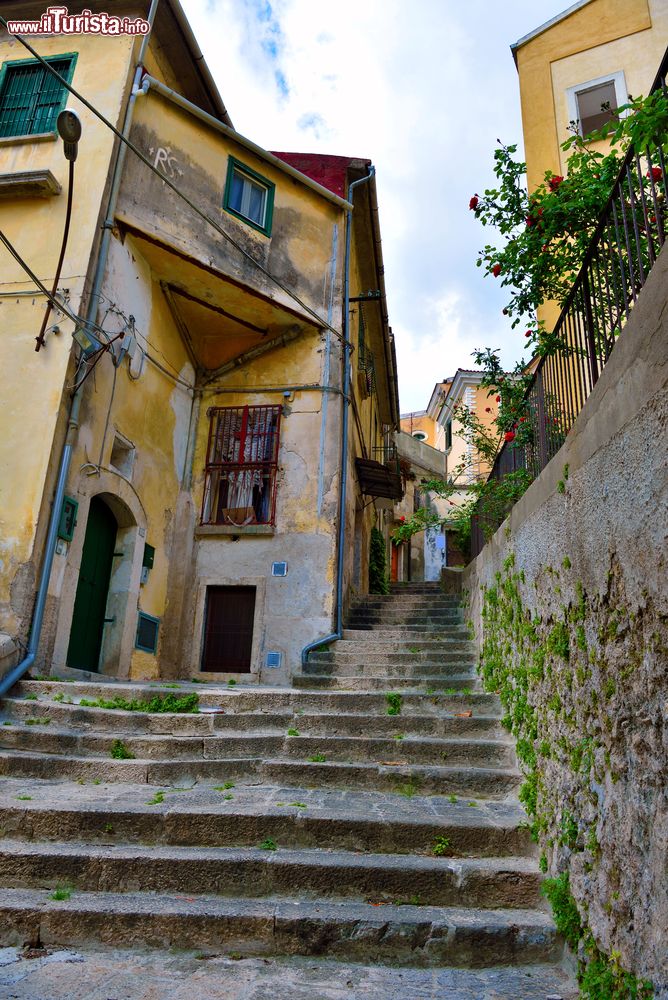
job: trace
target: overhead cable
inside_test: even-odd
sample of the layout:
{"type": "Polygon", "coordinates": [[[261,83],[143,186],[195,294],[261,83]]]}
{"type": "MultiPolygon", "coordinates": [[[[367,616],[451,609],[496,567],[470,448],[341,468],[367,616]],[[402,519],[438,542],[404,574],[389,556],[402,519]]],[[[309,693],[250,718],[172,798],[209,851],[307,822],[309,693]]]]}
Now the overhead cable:
{"type": "Polygon", "coordinates": [[[118,129],[90,102],[65,79],[31,46],[23,36],[10,32],[6,19],[0,14],[0,22],[11,36],[16,38],[41,64],[54,77],[96,117],[154,173],[201,218],[207,223],[268,278],[279,287],[309,315],[316,321],[318,326],[331,332],[339,341],[343,341],[343,336],[300,298],[288,285],[270,271],[227,232],[221,227],[219,223],[198,206],[169,178],[162,173],[135,144],[118,129]]]}

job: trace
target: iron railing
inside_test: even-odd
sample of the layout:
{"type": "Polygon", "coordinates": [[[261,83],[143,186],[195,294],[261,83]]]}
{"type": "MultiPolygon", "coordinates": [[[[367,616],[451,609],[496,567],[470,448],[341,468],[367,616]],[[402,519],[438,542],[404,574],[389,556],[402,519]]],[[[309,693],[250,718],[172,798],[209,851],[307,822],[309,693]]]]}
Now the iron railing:
{"type": "MultiPolygon", "coordinates": [[[[592,237],[581,268],[565,301],[553,332],[563,346],[558,352],[540,360],[525,396],[526,423],[516,441],[502,444],[488,478],[500,480],[510,473],[524,468],[535,479],[558,452],[597,381],[632,310],[665,241],[668,224],[668,190],[666,172],[665,136],[657,136],[645,149],[629,149],[592,237]]],[[[488,536],[501,523],[502,517],[497,513],[493,520],[479,509],[472,517],[471,556],[475,557],[481,550],[488,536]]],[[[667,93],[668,49],[651,90],[667,93]]]]}

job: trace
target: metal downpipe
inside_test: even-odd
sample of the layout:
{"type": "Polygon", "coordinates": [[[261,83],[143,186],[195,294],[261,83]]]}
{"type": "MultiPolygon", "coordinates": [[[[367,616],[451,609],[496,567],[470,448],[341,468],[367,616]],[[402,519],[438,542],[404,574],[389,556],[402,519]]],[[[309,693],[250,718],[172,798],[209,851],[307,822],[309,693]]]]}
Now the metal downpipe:
{"type": "MultiPolygon", "coordinates": [[[[301,658],[302,668],[307,664],[309,653],[323,645],[342,638],[343,630],[343,580],[345,537],[345,504],[347,496],[348,464],[348,445],[350,378],[350,353],[352,349],[350,338],[350,265],[352,222],[352,208],[346,211],[346,234],[344,268],[344,335],[343,339],[344,361],[344,377],[343,381],[342,410],[341,469],[339,497],[339,516],[337,546],[336,619],[336,631],[305,646],[302,651],[301,658]]],[[[356,187],[371,180],[375,174],[375,167],[370,164],[368,174],[348,186],[348,201],[352,206],[353,192],[356,187]]]]}
{"type": "MultiPolygon", "coordinates": [[[[52,503],[44,555],[26,655],[19,663],[0,679],[0,697],[4,696],[32,666],[35,660],[41,633],[50,577],[56,545],[58,527],[79,419],[83,385],[72,396],[65,442],[61,455],[55,492],[52,503]]],[[[98,259],[86,316],[87,326],[96,321],[97,304],[105,270],[111,238],[111,227],[120,187],[121,177],[127,146],[121,143],[117,154],[98,259]]],[[[124,121],[123,134],[129,134],[134,106],[140,87],[143,61],[150,36],[150,32],[142,40],[131,93],[124,121]]],[[[147,20],[152,28],[160,0],[152,0],[147,20]]]]}

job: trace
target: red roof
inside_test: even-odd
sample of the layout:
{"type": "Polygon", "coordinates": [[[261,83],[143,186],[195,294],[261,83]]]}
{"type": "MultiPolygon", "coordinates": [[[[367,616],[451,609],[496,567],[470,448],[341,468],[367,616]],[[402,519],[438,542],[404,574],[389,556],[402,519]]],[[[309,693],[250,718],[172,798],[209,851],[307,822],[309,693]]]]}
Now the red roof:
{"type": "Polygon", "coordinates": [[[347,173],[351,164],[369,164],[371,161],[343,156],[320,154],[281,152],[272,151],[274,155],[343,199],[347,197],[347,173]]]}

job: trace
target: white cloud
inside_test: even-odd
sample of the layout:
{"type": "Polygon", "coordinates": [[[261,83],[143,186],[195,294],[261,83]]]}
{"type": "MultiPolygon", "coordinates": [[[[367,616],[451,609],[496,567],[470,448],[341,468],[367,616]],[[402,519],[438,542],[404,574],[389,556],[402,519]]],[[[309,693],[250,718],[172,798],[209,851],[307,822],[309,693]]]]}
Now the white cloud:
{"type": "Polygon", "coordinates": [[[503,347],[505,362],[517,360],[523,346],[500,312],[505,300],[501,289],[474,267],[478,249],[490,238],[467,209],[470,195],[492,184],[492,155],[497,137],[508,143],[521,139],[517,77],[508,45],[564,8],[566,0],[517,0],[495,5],[486,0],[336,0],[182,0],[236,128],[269,149],[333,153],[370,158],[376,164],[390,320],[396,336],[402,411],[425,408],[436,379],[471,363],[470,350],[479,346],[503,347]]]}

